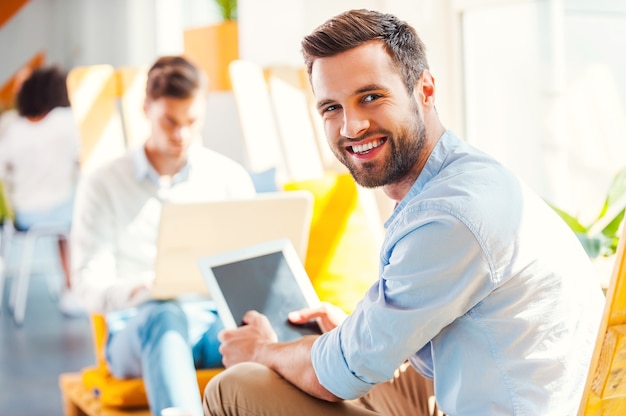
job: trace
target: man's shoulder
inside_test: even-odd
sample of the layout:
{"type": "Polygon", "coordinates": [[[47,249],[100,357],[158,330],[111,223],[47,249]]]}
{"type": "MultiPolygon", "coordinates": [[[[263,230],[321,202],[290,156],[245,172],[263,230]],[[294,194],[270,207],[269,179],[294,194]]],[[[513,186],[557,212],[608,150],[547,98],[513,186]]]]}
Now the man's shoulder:
{"type": "Polygon", "coordinates": [[[123,155],[114,158],[108,161],[104,162],[99,166],[94,168],[89,172],[84,174],[83,176],[86,181],[93,183],[113,182],[122,179],[130,179],[134,174],[134,170],[132,156],[131,152],[128,152],[123,155]]]}

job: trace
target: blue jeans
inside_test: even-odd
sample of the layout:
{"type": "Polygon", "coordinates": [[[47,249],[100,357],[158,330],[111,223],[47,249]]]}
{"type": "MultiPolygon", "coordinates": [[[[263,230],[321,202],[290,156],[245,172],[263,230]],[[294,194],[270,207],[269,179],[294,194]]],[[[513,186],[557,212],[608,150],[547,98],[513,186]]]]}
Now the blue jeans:
{"type": "Polygon", "coordinates": [[[179,302],[175,301],[150,301],[132,310],[109,314],[107,320],[110,333],[107,343],[106,354],[109,371],[118,378],[143,378],[151,411],[155,415],[160,415],[161,410],[168,407],[177,407],[195,416],[202,416],[202,406],[196,378],[195,369],[217,367],[222,365],[217,334],[223,327],[210,301],[179,302]]]}

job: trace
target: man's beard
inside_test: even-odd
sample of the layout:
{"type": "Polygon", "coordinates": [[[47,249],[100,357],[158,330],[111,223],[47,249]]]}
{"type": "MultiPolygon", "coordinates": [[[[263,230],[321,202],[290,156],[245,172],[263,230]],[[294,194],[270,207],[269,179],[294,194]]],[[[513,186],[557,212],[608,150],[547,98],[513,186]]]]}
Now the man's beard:
{"type": "Polygon", "coordinates": [[[373,161],[355,164],[345,153],[333,148],[333,152],[340,162],[346,166],[357,183],[365,188],[374,188],[397,182],[407,175],[417,162],[425,141],[425,127],[422,119],[416,109],[415,116],[411,118],[409,128],[402,129],[397,137],[392,136],[391,132],[382,129],[373,133],[377,135],[384,135],[388,138],[384,145],[389,147],[389,154],[382,166],[377,168],[379,164],[373,161]]]}

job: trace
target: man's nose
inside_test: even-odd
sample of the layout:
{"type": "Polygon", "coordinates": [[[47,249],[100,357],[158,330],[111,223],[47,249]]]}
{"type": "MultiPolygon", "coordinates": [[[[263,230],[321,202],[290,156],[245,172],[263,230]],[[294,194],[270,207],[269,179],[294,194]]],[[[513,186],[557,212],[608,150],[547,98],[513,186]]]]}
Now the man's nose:
{"type": "Polygon", "coordinates": [[[361,112],[355,109],[344,109],[343,118],[343,122],[342,126],[340,130],[340,134],[345,137],[352,138],[358,137],[364,133],[369,128],[370,124],[368,118],[361,112]]]}
{"type": "Polygon", "coordinates": [[[185,140],[190,138],[192,133],[190,127],[188,126],[180,126],[175,129],[174,130],[173,134],[175,139],[180,140],[185,140]]]}

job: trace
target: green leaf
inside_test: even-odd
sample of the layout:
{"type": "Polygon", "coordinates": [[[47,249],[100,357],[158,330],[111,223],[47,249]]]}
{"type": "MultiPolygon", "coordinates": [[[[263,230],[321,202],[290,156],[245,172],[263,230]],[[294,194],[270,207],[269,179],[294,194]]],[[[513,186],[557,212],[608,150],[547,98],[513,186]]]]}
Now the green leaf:
{"type": "Polygon", "coordinates": [[[602,230],[602,234],[608,237],[619,237],[620,226],[623,220],[624,216],[624,210],[622,209],[620,213],[602,230]]]}
{"type": "Polygon", "coordinates": [[[607,196],[607,201],[609,205],[613,203],[622,197],[626,194],[626,168],[624,168],[615,176],[609,188],[607,196]]]}
{"type": "Polygon", "coordinates": [[[604,204],[597,218],[589,228],[593,227],[597,227],[597,223],[605,226],[599,231],[605,236],[609,238],[618,238],[619,229],[624,217],[624,208],[626,205],[626,168],[620,171],[613,179],[606,196],[604,204]]]}
{"type": "Polygon", "coordinates": [[[223,19],[226,20],[236,20],[237,16],[237,0],[215,0],[217,4],[223,19]]]}
{"type": "Polygon", "coordinates": [[[583,226],[578,220],[578,219],[564,211],[553,205],[549,203],[548,204],[566,223],[575,233],[579,233],[584,234],[587,232],[587,227],[583,226]]]}
{"type": "MultiPolygon", "coordinates": [[[[589,228],[583,225],[573,216],[555,206],[548,203],[552,208],[565,222],[574,232],[589,257],[594,258],[602,256],[609,256],[615,253],[617,248],[618,236],[616,235],[600,233],[594,236],[589,236],[588,233],[589,228]]],[[[624,213],[613,220],[617,223],[618,228],[624,213]]],[[[612,223],[604,229],[612,228],[612,223]]]]}

